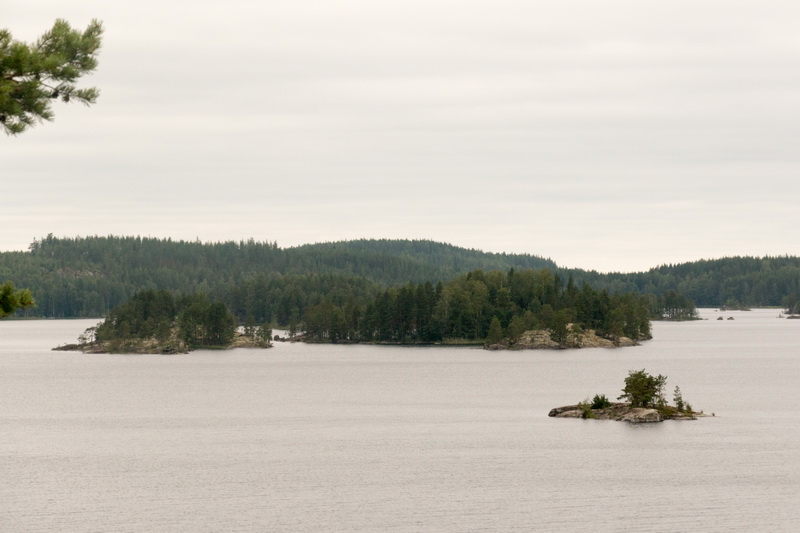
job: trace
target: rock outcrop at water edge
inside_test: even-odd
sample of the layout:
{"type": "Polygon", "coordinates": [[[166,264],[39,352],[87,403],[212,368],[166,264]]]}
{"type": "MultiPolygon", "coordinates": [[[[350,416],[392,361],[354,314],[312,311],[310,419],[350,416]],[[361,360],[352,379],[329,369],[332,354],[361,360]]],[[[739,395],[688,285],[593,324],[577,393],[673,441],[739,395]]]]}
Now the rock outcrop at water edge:
{"type": "Polygon", "coordinates": [[[611,420],[628,422],[633,424],[661,422],[665,420],[696,420],[699,414],[682,412],[672,409],[663,412],[656,409],[632,407],[626,403],[615,403],[608,407],[600,409],[591,409],[587,411],[580,405],[573,405],[553,408],[547,416],[559,418],[587,418],[601,420],[611,420]]]}
{"type": "Polygon", "coordinates": [[[552,339],[549,330],[526,330],[515,343],[511,344],[505,340],[501,342],[485,346],[487,350],[548,349],[585,348],[611,348],[637,346],[639,343],[628,337],[621,336],[612,339],[598,336],[594,330],[585,331],[578,333],[573,331],[571,326],[564,343],[560,344],[552,339]]]}

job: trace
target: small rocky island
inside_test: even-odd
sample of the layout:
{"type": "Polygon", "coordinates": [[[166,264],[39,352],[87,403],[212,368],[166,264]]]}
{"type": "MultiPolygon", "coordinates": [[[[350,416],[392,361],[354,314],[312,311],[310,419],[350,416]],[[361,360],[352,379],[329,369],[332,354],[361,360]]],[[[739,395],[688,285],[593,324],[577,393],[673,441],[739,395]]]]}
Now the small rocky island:
{"type": "Polygon", "coordinates": [[[561,418],[574,418],[623,421],[636,424],[661,422],[665,420],[695,420],[700,416],[705,416],[702,412],[698,413],[693,410],[692,406],[684,401],[679,387],[675,386],[674,397],[674,405],[669,405],[664,397],[663,390],[666,383],[666,376],[652,376],[644,370],[638,371],[630,371],[619,399],[627,399],[629,402],[612,403],[603,395],[597,395],[591,400],[586,400],[577,404],[554,408],[547,416],[561,418]]]}
{"type": "Polygon", "coordinates": [[[699,414],[672,410],[666,411],[662,409],[633,407],[628,403],[612,403],[608,407],[600,408],[591,408],[588,414],[582,404],[554,408],[550,411],[548,416],[562,418],[588,418],[600,420],[613,420],[634,423],[648,423],[661,422],[665,420],[696,420],[699,414]]]}
{"type": "Polygon", "coordinates": [[[114,341],[101,341],[88,337],[96,327],[92,327],[79,337],[78,343],[72,343],[54,347],[53,351],[78,351],[89,354],[119,353],[132,354],[171,354],[188,353],[195,349],[269,348],[273,345],[264,338],[256,333],[237,332],[231,342],[222,345],[206,346],[198,345],[193,347],[180,337],[177,328],[166,339],[159,339],[154,337],[144,338],[131,338],[114,341]]]}

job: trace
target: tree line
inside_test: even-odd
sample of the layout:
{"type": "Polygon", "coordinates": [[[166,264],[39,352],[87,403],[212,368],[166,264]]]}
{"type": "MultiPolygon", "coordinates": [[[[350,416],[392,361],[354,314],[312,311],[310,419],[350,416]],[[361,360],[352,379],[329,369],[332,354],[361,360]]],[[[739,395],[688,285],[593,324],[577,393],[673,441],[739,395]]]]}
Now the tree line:
{"type": "Polygon", "coordinates": [[[786,297],[792,295],[800,295],[800,258],[789,255],[757,257],[740,256],[709,260],[702,260],[672,265],[663,265],[644,272],[623,274],[619,273],[602,274],[578,270],[565,271],[579,280],[585,280],[599,288],[604,288],[610,292],[637,292],[645,294],[660,295],[670,290],[684,295],[699,307],[719,307],[730,301],[735,301],[746,307],[773,306],[782,306],[786,297]]]}
{"type": "Polygon", "coordinates": [[[97,237],[59,238],[49,235],[32,243],[26,252],[0,252],[0,282],[10,280],[33,293],[38,305],[21,311],[17,315],[60,318],[105,316],[111,309],[131,298],[137,291],[147,289],[168,290],[178,294],[203,293],[226,304],[239,319],[287,325],[301,322],[308,309],[326,300],[343,309],[350,299],[353,306],[365,304],[383,290],[408,284],[447,283],[472,271],[547,270],[565,280],[572,278],[576,287],[586,283],[613,296],[633,292],[660,298],[671,290],[699,306],[717,307],[733,299],[749,307],[788,304],[800,301],[800,259],[796,257],[738,257],[658,267],[646,272],[601,274],[593,271],[560,268],[551,260],[524,254],[491,254],[428,241],[398,240],[362,240],[282,248],[273,242],[246,241],[211,243],[140,237],[97,237]]]}
{"type": "MultiPolygon", "coordinates": [[[[597,291],[584,282],[579,288],[570,277],[565,284],[559,276],[547,270],[511,270],[507,272],[475,270],[446,283],[412,283],[367,293],[348,292],[348,287],[336,287],[315,303],[305,305],[300,313],[301,301],[292,301],[290,289],[290,335],[301,334],[305,340],[331,342],[375,342],[404,344],[476,341],[482,342],[496,336],[513,344],[525,330],[546,329],[557,343],[566,342],[568,324],[572,324],[573,331],[592,330],[607,338],[629,337],[636,340],[650,338],[650,299],[634,294],[610,295],[605,291],[597,291]]],[[[137,292],[130,300],[112,309],[104,321],[86,334],[114,351],[122,351],[133,342],[153,339],[166,346],[174,339],[179,339],[191,347],[225,346],[231,342],[240,321],[222,301],[213,301],[202,293],[176,296],[167,291],[150,289],[137,292]]],[[[268,322],[257,328],[255,316],[248,315],[244,329],[262,336],[271,334],[268,322]]],[[[254,301],[261,301],[256,292],[254,301]]]]}
{"type": "Polygon", "coordinates": [[[377,292],[380,288],[410,282],[448,280],[459,274],[478,268],[556,268],[552,261],[528,255],[491,254],[428,241],[381,240],[309,245],[292,248],[280,248],[277,243],[248,241],[212,243],[136,237],[97,237],[59,238],[49,235],[32,243],[27,252],[0,252],[0,280],[13,280],[17,286],[31,289],[39,305],[26,311],[25,315],[58,318],[103,316],[142,289],[168,290],[183,294],[202,292],[225,302],[241,319],[272,320],[287,325],[292,315],[299,321],[307,305],[317,304],[322,297],[339,298],[345,293],[359,299],[377,292]]]}

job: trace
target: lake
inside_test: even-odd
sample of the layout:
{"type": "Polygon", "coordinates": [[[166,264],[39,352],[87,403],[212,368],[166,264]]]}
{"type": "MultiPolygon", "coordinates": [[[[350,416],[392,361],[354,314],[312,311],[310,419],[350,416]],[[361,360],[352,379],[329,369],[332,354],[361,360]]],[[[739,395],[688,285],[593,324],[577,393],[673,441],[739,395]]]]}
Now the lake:
{"type": "Polygon", "coordinates": [[[800,428],[795,405],[800,377],[800,320],[778,319],[778,309],[723,313],[703,309],[704,321],[654,324],[654,339],[634,348],[549,351],[491,352],[469,347],[406,347],[279,344],[268,350],[197,351],[186,355],[90,355],[49,350],[71,341],[98,320],[0,321],[0,532],[413,531],[795,531],[800,529],[800,428]],[[548,410],[602,393],[616,399],[629,369],[668,375],[668,398],[678,384],[685,400],[715,417],[648,425],[547,417],[548,410]]]}

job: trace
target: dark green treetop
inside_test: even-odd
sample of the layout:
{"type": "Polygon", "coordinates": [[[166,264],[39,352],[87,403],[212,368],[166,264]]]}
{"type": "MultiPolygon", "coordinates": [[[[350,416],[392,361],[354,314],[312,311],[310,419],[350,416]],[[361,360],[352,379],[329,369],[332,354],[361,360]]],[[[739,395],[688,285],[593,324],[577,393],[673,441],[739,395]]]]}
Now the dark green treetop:
{"type": "Polygon", "coordinates": [[[211,300],[204,294],[200,293],[175,297],[169,291],[148,289],[136,293],[131,299],[111,310],[105,320],[96,327],[93,332],[87,332],[87,337],[94,333],[98,341],[108,344],[109,351],[124,351],[131,340],[142,340],[154,338],[163,343],[169,341],[174,332],[191,348],[198,347],[220,347],[229,345],[235,337],[237,324],[236,317],[231,314],[223,303],[211,300]]]}
{"type": "Polygon", "coordinates": [[[666,404],[663,391],[668,377],[662,375],[652,376],[643,369],[639,371],[629,371],[629,375],[625,380],[625,386],[623,389],[623,394],[617,399],[627,399],[632,407],[658,407],[666,404]]]}
{"type": "Polygon", "coordinates": [[[102,23],[94,19],[83,32],[73,29],[66,21],[58,19],[50,30],[45,33],[35,42],[30,44],[14,40],[8,30],[0,28],[0,123],[7,134],[17,135],[39,121],[54,119],[50,101],[60,99],[64,102],[78,101],[87,105],[95,103],[100,91],[94,87],[78,88],[76,82],[82,76],[95,70],[103,32],[102,23]]]}
{"type": "Polygon", "coordinates": [[[487,335],[485,342],[486,345],[490,345],[498,343],[502,340],[503,336],[503,329],[499,319],[495,315],[491,321],[489,327],[487,335]]]}

